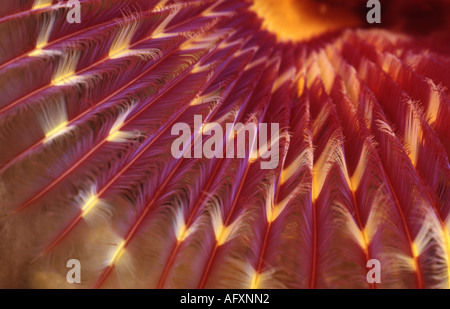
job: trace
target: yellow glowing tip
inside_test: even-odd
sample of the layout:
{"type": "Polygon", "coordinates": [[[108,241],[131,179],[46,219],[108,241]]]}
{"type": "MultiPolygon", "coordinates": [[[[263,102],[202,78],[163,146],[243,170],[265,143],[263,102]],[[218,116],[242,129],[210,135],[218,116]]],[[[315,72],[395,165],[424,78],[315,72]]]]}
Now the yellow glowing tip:
{"type": "Polygon", "coordinates": [[[363,241],[362,244],[363,249],[366,251],[368,250],[369,242],[369,238],[367,232],[365,228],[364,227],[361,231],[361,236],[363,241]]]}
{"type": "Polygon", "coordinates": [[[74,74],[74,72],[70,72],[56,78],[57,79],[52,80],[52,84],[55,86],[57,86],[64,85],[74,74]]]}
{"type": "Polygon", "coordinates": [[[32,8],[34,10],[50,6],[52,5],[52,0],[36,0],[32,8]]]}
{"type": "Polygon", "coordinates": [[[272,223],[273,223],[278,216],[275,214],[277,210],[275,209],[277,208],[273,209],[272,209],[267,217],[267,223],[271,224],[272,223]]]}
{"type": "Polygon", "coordinates": [[[445,241],[445,245],[447,253],[447,270],[449,281],[449,287],[450,285],[450,238],[449,231],[445,225],[443,228],[444,237],[445,241]]]}
{"type": "Polygon", "coordinates": [[[289,202],[291,198],[289,195],[288,197],[284,199],[284,200],[277,204],[272,207],[271,208],[271,204],[268,204],[266,210],[266,215],[267,223],[270,224],[274,222],[285,209],[286,206],[289,202]]]}
{"type": "Polygon", "coordinates": [[[47,133],[46,134],[45,142],[46,142],[57,136],[62,133],[67,126],[68,121],[65,121],[47,133]]]}
{"type": "Polygon", "coordinates": [[[313,174],[312,192],[312,197],[313,201],[316,201],[320,194],[322,187],[314,173],[313,174]]]}
{"type": "MultiPolygon", "coordinates": [[[[447,249],[450,251],[450,239],[449,231],[446,226],[445,228],[444,226],[443,230],[445,241],[446,241],[447,249]]],[[[449,255],[450,253],[449,251],[449,255]]]]}
{"type": "Polygon", "coordinates": [[[184,241],[188,234],[187,231],[186,225],[182,225],[184,226],[180,229],[178,236],[177,234],[177,241],[180,242],[184,241]]]}
{"type": "Polygon", "coordinates": [[[224,244],[228,239],[229,236],[231,232],[231,228],[230,226],[224,227],[226,226],[222,225],[218,228],[218,232],[216,233],[216,237],[217,245],[220,246],[224,244]]]}
{"type": "Polygon", "coordinates": [[[121,243],[116,250],[112,258],[111,259],[109,264],[110,266],[116,263],[120,258],[123,254],[125,250],[125,244],[126,244],[125,240],[121,242],[121,243]]]}
{"type": "Polygon", "coordinates": [[[44,48],[47,44],[45,43],[39,43],[36,45],[36,49],[40,49],[44,48]]]}
{"type": "Polygon", "coordinates": [[[415,259],[419,257],[419,252],[416,244],[414,243],[412,243],[411,247],[413,258],[415,259]]]}
{"type": "Polygon", "coordinates": [[[82,209],[83,213],[82,216],[85,217],[94,207],[98,201],[98,200],[97,196],[93,195],[93,196],[89,198],[85,204],[82,209]]]}
{"type": "Polygon", "coordinates": [[[42,43],[37,43],[36,46],[35,50],[31,51],[29,54],[29,56],[36,56],[41,54],[43,50],[43,49],[47,44],[47,42],[40,42],[42,43]]]}
{"type": "Polygon", "coordinates": [[[259,157],[258,156],[256,153],[257,152],[252,152],[252,154],[250,156],[249,160],[249,164],[252,164],[257,161],[259,157]]]}
{"type": "Polygon", "coordinates": [[[419,253],[417,246],[414,242],[411,244],[412,258],[412,266],[414,270],[414,271],[418,271],[419,267],[418,261],[419,253]]]}
{"type": "Polygon", "coordinates": [[[298,88],[297,93],[299,97],[302,96],[305,90],[305,77],[306,76],[302,75],[301,76],[299,79],[298,84],[298,88]]]}
{"type": "Polygon", "coordinates": [[[119,129],[113,129],[115,130],[111,130],[111,131],[108,137],[107,136],[107,141],[112,141],[119,136],[120,133],[119,129]]]}
{"type": "Polygon", "coordinates": [[[33,57],[36,56],[40,55],[42,53],[42,49],[38,48],[36,48],[36,49],[29,53],[29,56],[33,57]]]}
{"type": "Polygon", "coordinates": [[[253,276],[250,289],[258,289],[260,281],[260,279],[261,275],[259,273],[255,273],[253,276]]]}

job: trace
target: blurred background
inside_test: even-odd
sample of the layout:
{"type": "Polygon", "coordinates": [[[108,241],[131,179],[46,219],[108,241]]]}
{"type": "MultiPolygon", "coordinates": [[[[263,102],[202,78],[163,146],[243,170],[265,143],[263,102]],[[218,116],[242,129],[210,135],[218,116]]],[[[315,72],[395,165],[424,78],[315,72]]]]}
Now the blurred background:
{"type": "Polygon", "coordinates": [[[446,0],[380,0],[382,13],[382,24],[367,24],[366,15],[371,8],[367,8],[367,0],[254,0],[253,8],[265,21],[265,26],[268,30],[277,33],[280,40],[303,40],[319,35],[327,31],[331,31],[349,27],[378,27],[420,35],[428,35],[432,33],[436,35],[445,35],[450,33],[450,1],[446,0]]]}

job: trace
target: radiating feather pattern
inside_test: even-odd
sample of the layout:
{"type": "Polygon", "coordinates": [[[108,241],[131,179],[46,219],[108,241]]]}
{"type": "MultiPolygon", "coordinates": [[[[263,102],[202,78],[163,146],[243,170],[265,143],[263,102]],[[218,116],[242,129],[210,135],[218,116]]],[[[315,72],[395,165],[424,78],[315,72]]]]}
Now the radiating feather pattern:
{"type": "MultiPolygon", "coordinates": [[[[450,147],[449,48],[435,48],[435,41],[379,29],[350,29],[302,42],[280,42],[275,35],[263,30],[261,18],[251,9],[251,3],[237,0],[135,1],[82,0],[82,24],[69,24],[64,20],[69,9],[59,1],[13,1],[0,11],[0,82],[0,261],[9,267],[0,271],[0,287],[74,287],[66,281],[66,261],[78,258],[82,266],[82,287],[116,288],[448,288],[450,275],[450,168],[448,158],[450,147]],[[176,138],[170,130],[176,123],[187,123],[191,129],[189,153],[213,140],[204,131],[211,123],[257,125],[277,123],[280,129],[278,140],[269,134],[271,147],[277,147],[277,167],[267,170],[260,168],[262,143],[256,144],[256,159],[248,148],[242,158],[174,158],[170,148],[176,138]],[[369,283],[366,278],[368,261],[378,259],[382,264],[381,283],[369,283]],[[203,129],[195,128],[194,119],[201,115],[203,129]]],[[[225,135],[221,147],[225,150],[234,140],[225,135]]]]}

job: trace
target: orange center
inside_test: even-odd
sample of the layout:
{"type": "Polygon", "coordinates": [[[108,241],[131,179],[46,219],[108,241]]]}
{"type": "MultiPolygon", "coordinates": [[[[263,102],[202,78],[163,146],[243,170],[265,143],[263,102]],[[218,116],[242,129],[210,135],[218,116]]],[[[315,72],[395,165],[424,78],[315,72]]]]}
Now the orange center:
{"type": "Polygon", "coordinates": [[[361,16],[359,16],[347,7],[329,4],[316,0],[253,0],[252,10],[254,11],[264,20],[263,27],[267,30],[277,35],[279,41],[300,41],[309,39],[327,32],[349,27],[353,27],[361,25],[361,16]]]}

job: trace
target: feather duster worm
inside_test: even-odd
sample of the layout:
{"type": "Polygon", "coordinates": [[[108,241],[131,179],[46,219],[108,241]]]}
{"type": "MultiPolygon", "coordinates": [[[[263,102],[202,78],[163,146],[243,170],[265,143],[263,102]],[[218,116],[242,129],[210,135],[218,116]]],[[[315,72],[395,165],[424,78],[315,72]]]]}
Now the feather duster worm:
{"type": "MultiPolygon", "coordinates": [[[[81,23],[66,21],[71,9],[65,1],[39,0],[12,0],[0,5],[0,265],[0,287],[193,288],[448,288],[450,283],[450,97],[449,1],[392,1],[382,4],[383,28],[365,29],[365,1],[261,0],[184,0],[81,0],[81,23]],[[209,125],[278,123],[280,130],[278,138],[269,134],[268,142],[245,150],[240,157],[173,157],[171,151],[173,125],[185,122],[190,128],[188,152],[211,143],[211,134],[200,134],[209,125]],[[75,259],[81,264],[81,285],[71,285],[66,279],[68,261],[75,259]],[[265,146],[276,150],[278,165],[272,169],[260,169],[265,146]],[[368,266],[374,259],[381,263],[381,279],[377,282],[367,280],[368,266]],[[201,116],[203,125],[195,130],[194,117],[201,116]]],[[[232,133],[215,144],[217,152],[234,142],[232,133]]],[[[243,143],[253,143],[249,135],[243,143]]]]}

